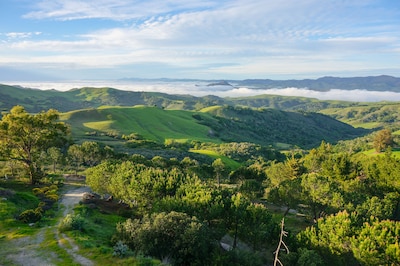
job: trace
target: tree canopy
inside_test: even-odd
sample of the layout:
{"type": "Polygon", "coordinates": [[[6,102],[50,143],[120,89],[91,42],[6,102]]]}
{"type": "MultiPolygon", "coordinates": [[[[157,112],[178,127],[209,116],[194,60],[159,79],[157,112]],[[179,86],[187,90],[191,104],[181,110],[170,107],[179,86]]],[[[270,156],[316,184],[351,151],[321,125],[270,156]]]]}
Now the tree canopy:
{"type": "Polygon", "coordinates": [[[41,165],[40,156],[42,152],[46,152],[49,147],[63,147],[67,142],[67,138],[69,130],[67,126],[63,123],[58,121],[59,115],[56,110],[51,109],[46,112],[43,111],[37,114],[30,114],[21,106],[16,106],[11,109],[9,113],[4,113],[0,125],[0,150],[3,157],[9,160],[15,160],[19,162],[23,165],[32,184],[37,182],[44,176],[41,172],[41,165]]]}

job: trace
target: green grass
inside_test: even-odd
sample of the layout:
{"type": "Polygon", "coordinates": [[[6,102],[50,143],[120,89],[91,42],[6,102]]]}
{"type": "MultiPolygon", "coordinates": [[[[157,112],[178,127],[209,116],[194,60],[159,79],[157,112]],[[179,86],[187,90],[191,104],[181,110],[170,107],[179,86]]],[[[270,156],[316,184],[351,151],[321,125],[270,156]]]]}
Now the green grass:
{"type": "Polygon", "coordinates": [[[381,126],[381,123],[377,122],[360,123],[358,122],[352,122],[348,121],[350,122],[345,122],[351,125],[356,128],[362,128],[369,129],[373,129],[378,127],[381,126]]]}
{"type": "Polygon", "coordinates": [[[0,203],[0,236],[3,238],[11,239],[13,238],[20,237],[32,234],[35,231],[32,228],[16,219],[20,213],[28,209],[32,209],[38,207],[39,200],[32,192],[32,187],[22,182],[6,181],[8,182],[0,182],[0,187],[2,191],[11,191],[13,194],[9,196],[1,196],[0,203]]]}
{"type": "MultiPolygon", "coordinates": [[[[363,154],[370,156],[385,156],[385,152],[381,152],[379,153],[375,151],[377,150],[373,149],[369,149],[371,150],[364,151],[363,154]]],[[[400,158],[400,148],[394,148],[392,149],[392,153],[391,155],[396,158],[400,158]]]]}
{"type": "MultiPolygon", "coordinates": [[[[65,122],[71,125],[75,138],[88,138],[86,133],[95,131],[101,133],[114,133],[127,135],[134,133],[141,135],[143,138],[161,143],[168,139],[181,140],[185,140],[189,141],[193,140],[205,142],[218,142],[219,140],[208,136],[209,131],[208,127],[199,123],[193,116],[194,112],[177,110],[165,110],[155,107],[136,106],[134,107],[108,107],[104,106],[98,109],[89,109],[76,111],[65,113],[60,116],[60,120],[65,122]]],[[[207,114],[202,114],[202,116],[207,116],[207,114]]]]}
{"type": "Polygon", "coordinates": [[[216,159],[220,158],[224,164],[232,170],[234,170],[240,167],[241,165],[240,163],[236,161],[225,156],[219,154],[215,151],[211,150],[199,150],[191,149],[190,152],[206,155],[214,159],[216,159]]]}
{"type": "MultiPolygon", "coordinates": [[[[106,211],[100,205],[99,208],[90,208],[86,205],[80,205],[74,208],[75,215],[79,215],[85,219],[82,232],[77,230],[66,232],[80,247],[79,253],[95,262],[96,264],[111,265],[140,265],[140,258],[131,257],[123,258],[116,257],[112,255],[113,251],[113,244],[111,240],[116,231],[116,223],[125,221],[125,218],[110,211],[106,211]]],[[[154,265],[158,265],[159,261],[153,260],[154,265]]]]}

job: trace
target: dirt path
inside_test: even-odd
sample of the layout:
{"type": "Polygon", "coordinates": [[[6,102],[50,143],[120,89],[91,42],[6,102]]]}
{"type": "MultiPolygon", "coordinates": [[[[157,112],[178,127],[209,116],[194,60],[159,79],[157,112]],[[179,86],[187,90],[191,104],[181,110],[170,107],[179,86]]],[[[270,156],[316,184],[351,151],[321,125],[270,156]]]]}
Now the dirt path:
{"type": "MultiPolygon", "coordinates": [[[[46,249],[41,246],[41,244],[45,239],[46,234],[51,234],[57,242],[59,246],[63,249],[72,257],[75,264],[79,265],[90,266],[95,265],[92,261],[78,254],[79,248],[72,239],[71,239],[64,234],[60,234],[57,228],[58,224],[55,226],[40,228],[35,235],[21,238],[10,241],[7,244],[7,250],[5,250],[3,255],[5,255],[4,265],[42,266],[62,264],[61,260],[55,252],[46,249]]],[[[90,190],[88,187],[69,187],[63,195],[60,203],[64,206],[63,217],[61,217],[59,221],[68,214],[72,212],[74,205],[78,204],[82,198],[82,194],[90,190]]]]}
{"type": "MultiPolygon", "coordinates": [[[[82,197],[84,193],[91,190],[87,187],[81,187],[70,190],[68,190],[63,196],[61,203],[65,208],[63,213],[63,217],[72,212],[74,205],[78,204],[82,197]]],[[[75,261],[81,265],[90,266],[94,265],[93,262],[77,253],[79,251],[79,247],[75,244],[73,240],[68,237],[64,234],[61,234],[61,237],[67,241],[70,247],[70,248],[63,244],[60,238],[58,231],[57,230],[56,235],[58,240],[58,244],[67,251],[68,254],[73,257],[75,261]]]]}

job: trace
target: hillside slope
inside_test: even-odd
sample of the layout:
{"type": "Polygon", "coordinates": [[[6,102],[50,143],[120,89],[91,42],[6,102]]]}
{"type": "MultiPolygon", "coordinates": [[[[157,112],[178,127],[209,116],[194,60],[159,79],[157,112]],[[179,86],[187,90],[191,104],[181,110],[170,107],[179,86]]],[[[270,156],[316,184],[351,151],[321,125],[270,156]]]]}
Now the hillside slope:
{"type": "Polygon", "coordinates": [[[316,113],[309,113],[289,112],[273,109],[264,109],[254,110],[249,108],[245,108],[226,106],[227,107],[208,108],[203,111],[213,115],[218,121],[218,123],[204,122],[215,130],[224,141],[238,141],[260,143],[267,145],[272,145],[279,143],[294,145],[305,148],[319,145],[322,140],[333,143],[339,140],[351,139],[367,133],[369,131],[362,129],[353,127],[327,116],[316,113]]]}
{"type": "Polygon", "coordinates": [[[224,99],[214,96],[197,97],[189,95],[177,95],[153,92],[142,92],[126,91],[110,88],[87,88],[73,89],[65,92],[53,90],[45,90],[47,91],[4,85],[0,85],[0,110],[6,111],[17,105],[23,105],[28,112],[38,112],[52,108],[62,112],[66,112],[80,109],[91,108],[97,108],[103,106],[133,106],[137,105],[158,106],[166,109],[189,110],[197,110],[211,105],[224,104],[224,99]]]}
{"type": "Polygon", "coordinates": [[[204,142],[250,142],[265,145],[275,145],[279,143],[307,148],[319,145],[322,140],[333,143],[345,139],[353,138],[365,134],[367,130],[357,129],[324,115],[313,113],[307,113],[287,112],[273,109],[255,110],[247,108],[235,108],[230,106],[207,108],[200,112],[177,110],[167,110],[156,107],[137,106],[135,107],[107,107],[92,109],[79,110],[62,114],[61,119],[71,125],[74,137],[78,139],[92,138],[95,133],[115,139],[116,136],[135,134],[149,140],[163,144],[167,140],[174,140],[180,142],[189,142],[193,140],[204,142]]]}

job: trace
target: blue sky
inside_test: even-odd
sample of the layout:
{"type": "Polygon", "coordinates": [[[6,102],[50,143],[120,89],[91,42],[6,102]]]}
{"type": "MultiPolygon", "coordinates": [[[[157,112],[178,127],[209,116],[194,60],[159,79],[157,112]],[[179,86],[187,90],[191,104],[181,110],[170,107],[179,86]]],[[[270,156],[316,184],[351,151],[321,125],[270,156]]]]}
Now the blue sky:
{"type": "Polygon", "coordinates": [[[0,0],[0,80],[41,80],[64,79],[70,80],[87,79],[117,79],[127,77],[150,78],[239,79],[254,78],[289,79],[317,78],[323,76],[337,76],[341,77],[379,75],[383,74],[397,76],[400,70],[400,0],[285,0],[207,0],[201,1],[187,0],[0,0]]]}

